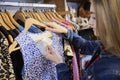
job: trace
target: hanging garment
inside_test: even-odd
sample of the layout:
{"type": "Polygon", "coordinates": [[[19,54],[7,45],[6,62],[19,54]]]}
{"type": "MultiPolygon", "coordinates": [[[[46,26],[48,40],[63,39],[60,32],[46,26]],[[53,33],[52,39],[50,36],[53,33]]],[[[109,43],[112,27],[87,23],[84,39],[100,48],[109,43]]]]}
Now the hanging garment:
{"type": "Polygon", "coordinates": [[[8,53],[8,46],[6,45],[5,38],[1,38],[0,41],[0,80],[15,80],[15,74],[14,73],[12,64],[10,56],[8,53]]]}
{"type": "Polygon", "coordinates": [[[8,40],[9,44],[10,42],[9,35],[10,37],[10,35],[6,29],[2,26],[0,26],[0,30],[8,40]]]}
{"type": "MultiPolygon", "coordinates": [[[[17,80],[22,80],[21,71],[22,71],[23,63],[22,52],[21,54],[20,50],[19,50],[12,52],[10,55],[10,56],[12,63],[15,75],[16,79],[17,80]]],[[[11,42],[9,38],[9,36],[13,37],[14,39],[16,37],[18,33],[16,32],[15,34],[14,32],[9,30],[10,31],[6,30],[3,26],[0,26],[0,30],[4,35],[7,39],[10,45],[11,42]]]]}
{"type": "Polygon", "coordinates": [[[72,51],[74,56],[73,57],[72,61],[73,65],[73,80],[79,80],[80,78],[78,65],[76,54],[73,47],[72,46],[72,51]]]}
{"type": "MultiPolygon", "coordinates": [[[[36,44],[39,44],[40,45],[38,41],[37,43],[29,36],[30,32],[21,32],[16,38],[16,39],[18,42],[21,48],[22,56],[23,54],[24,65],[24,69],[23,80],[57,80],[57,76],[55,64],[50,61],[46,60],[46,58],[42,55],[44,54],[41,54],[40,50],[36,44]]],[[[59,35],[53,33],[53,38],[52,36],[53,43],[52,45],[54,49],[55,49],[57,53],[62,55],[63,51],[61,37],[59,37],[59,35]]],[[[34,34],[33,32],[32,34],[34,34]]]]}
{"type": "Polygon", "coordinates": [[[97,39],[95,35],[94,36],[93,28],[88,28],[86,29],[78,30],[78,34],[84,38],[84,39],[89,40],[96,40],[97,39]]]}
{"type": "MultiPolygon", "coordinates": [[[[29,28],[29,30],[27,31],[34,33],[39,33],[40,31],[40,29],[33,25],[29,28]]],[[[20,25],[19,30],[21,33],[24,29],[24,27],[22,26],[21,27],[20,25]]]]}

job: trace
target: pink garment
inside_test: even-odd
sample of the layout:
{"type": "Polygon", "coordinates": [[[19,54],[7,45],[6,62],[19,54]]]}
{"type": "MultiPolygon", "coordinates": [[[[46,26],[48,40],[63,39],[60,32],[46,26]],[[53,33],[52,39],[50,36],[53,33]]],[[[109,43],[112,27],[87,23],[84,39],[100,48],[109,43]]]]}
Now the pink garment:
{"type": "Polygon", "coordinates": [[[54,23],[55,21],[56,23],[61,25],[67,28],[71,27],[70,26],[63,23],[55,19],[52,19],[54,23]]]}
{"type": "Polygon", "coordinates": [[[69,22],[66,21],[62,22],[62,23],[69,26],[69,25],[73,25],[69,22]]]}
{"type": "Polygon", "coordinates": [[[73,80],[80,80],[79,71],[77,59],[76,54],[73,47],[72,48],[73,54],[73,58],[72,62],[73,64],[73,80]]]}

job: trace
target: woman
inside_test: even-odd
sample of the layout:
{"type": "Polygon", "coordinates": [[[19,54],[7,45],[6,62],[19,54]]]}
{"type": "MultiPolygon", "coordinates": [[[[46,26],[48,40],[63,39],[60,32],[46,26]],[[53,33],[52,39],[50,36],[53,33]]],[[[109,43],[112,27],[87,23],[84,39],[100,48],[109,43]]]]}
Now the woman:
{"type": "MultiPolygon", "coordinates": [[[[95,31],[97,36],[99,37],[100,41],[88,41],[84,39],[80,36],[79,36],[72,31],[65,28],[56,24],[57,23],[48,23],[49,27],[50,26],[52,27],[47,29],[50,30],[54,32],[60,33],[64,33],[66,38],[70,41],[71,41],[75,48],[81,48],[81,51],[85,52],[87,54],[91,54],[84,51],[89,50],[91,53],[92,54],[94,50],[99,49],[97,48],[102,45],[100,45],[101,42],[104,47],[104,50],[100,50],[99,53],[100,53],[99,60],[97,61],[93,64],[84,72],[83,77],[79,80],[120,80],[120,40],[119,36],[120,32],[120,0],[94,0],[95,9],[96,19],[97,20],[93,20],[98,24],[93,24],[97,26],[96,28],[94,25],[94,29],[95,31]]],[[[47,51],[45,57],[49,60],[54,61],[52,62],[56,63],[56,67],[58,72],[58,80],[69,80],[69,71],[67,67],[67,66],[62,59],[62,57],[55,52],[52,48],[51,46],[48,46],[46,50],[47,51]]],[[[94,15],[92,15],[92,18],[95,19],[94,15]]],[[[94,13],[93,11],[92,13],[94,13]]]]}

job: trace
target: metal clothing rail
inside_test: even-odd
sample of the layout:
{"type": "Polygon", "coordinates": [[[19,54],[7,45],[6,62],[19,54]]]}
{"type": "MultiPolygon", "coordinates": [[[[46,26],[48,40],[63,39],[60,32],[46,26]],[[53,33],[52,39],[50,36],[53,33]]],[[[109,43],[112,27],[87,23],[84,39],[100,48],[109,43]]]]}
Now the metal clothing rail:
{"type": "Polygon", "coordinates": [[[13,6],[20,7],[35,7],[48,8],[56,8],[56,5],[54,4],[44,4],[32,3],[25,3],[13,2],[0,2],[0,6],[11,6],[15,7],[13,6]]]}

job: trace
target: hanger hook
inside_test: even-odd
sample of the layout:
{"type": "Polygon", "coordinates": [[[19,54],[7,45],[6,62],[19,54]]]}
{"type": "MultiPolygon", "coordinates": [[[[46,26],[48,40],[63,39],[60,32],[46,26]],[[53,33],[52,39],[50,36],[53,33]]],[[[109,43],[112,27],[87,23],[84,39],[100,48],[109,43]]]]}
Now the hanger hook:
{"type": "Polygon", "coordinates": [[[24,10],[22,9],[24,8],[20,7],[20,11],[24,10]]]}
{"type": "Polygon", "coordinates": [[[51,11],[56,12],[56,9],[55,8],[51,8],[51,11]]]}

